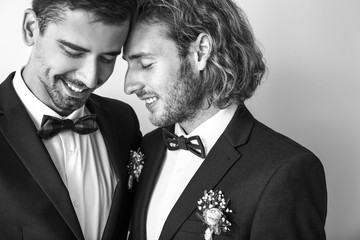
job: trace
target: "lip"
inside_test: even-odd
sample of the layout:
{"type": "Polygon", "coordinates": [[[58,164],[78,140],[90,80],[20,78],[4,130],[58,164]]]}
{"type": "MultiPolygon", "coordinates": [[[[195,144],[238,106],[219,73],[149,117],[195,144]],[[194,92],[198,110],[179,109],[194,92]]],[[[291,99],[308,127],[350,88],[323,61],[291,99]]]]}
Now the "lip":
{"type": "Polygon", "coordinates": [[[147,97],[141,96],[143,97],[139,97],[140,100],[145,101],[145,105],[149,110],[154,107],[154,105],[158,102],[159,98],[156,96],[145,96],[147,97]]]}
{"type": "Polygon", "coordinates": [[[80,98],[86,95],[88,89],[83,87],[81,87],[70,82],[68,82],[63,79],[62,78],[63,85],[66,90],[67,90],[68,94],[72,97],[80,98]]]}

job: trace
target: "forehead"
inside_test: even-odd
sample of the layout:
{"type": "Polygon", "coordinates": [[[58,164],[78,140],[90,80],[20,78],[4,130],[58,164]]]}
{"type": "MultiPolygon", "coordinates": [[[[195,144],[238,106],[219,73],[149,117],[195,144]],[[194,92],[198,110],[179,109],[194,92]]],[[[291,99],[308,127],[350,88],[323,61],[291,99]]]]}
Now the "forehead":
{"type": "Polygon", "coordinates": [[[161,24],[155,24],[137,23],[130,31],[129,36],[124,47],[124,54],[125,58],[141,54],[151,55],[155,57],[158,56],[162,56],[170,54],[173,55],[178,55],[178,50],[174,41],[168,37],[167,30],[165,26],[161,24]]]}
{"type": "Polygon", "coordinates": [[[106,24],[100,21],[95,21],[93,14],[80,10],[69,11],[69,10],[65,12],[62,20],[57,22],[50,22],[43,36],[52,37],[58,39],[63,39],[88,49],[92,49],[92,48],[108,50],[111,49],[120,50],[127,36],[129,28],[129,20],[121,24],[106,24]]]}

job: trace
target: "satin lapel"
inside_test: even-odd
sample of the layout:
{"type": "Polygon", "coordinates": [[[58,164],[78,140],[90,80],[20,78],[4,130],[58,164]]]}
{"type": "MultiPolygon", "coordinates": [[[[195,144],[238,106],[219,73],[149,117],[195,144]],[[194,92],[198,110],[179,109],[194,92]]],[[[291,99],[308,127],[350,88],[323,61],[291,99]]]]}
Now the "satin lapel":
{"type": "Polygon", "coordinates": [[[138,185],[136,186],[136,190],[134,206],[134,214],[133,218],[136,229],[133,229],[132,234],[132,239],[146,239],[146,227],[147,211],[156,182],[158,174],[159,174],[166,151],[166,147],[163,141],[162,137],[162,133],[161,129],[157,129],[154,133],[153,131],[154,136],[151,136],[151,143],[147,142],[143,145],[142,150],[145,156],[144,162],[144,166],[138,185]]]}
{"type": "Polygon", "coordinates": [[[243,105],[237,111],[226,129],[209,153],[205,160],[191,180],[174,206],[165,223],[161,234],[159,240],[164,240],[171,239],[176,233],[181,226],[197,207],[197,202],[203,195],[205,190],[215,190],[217,185],[230,169],[241,157],[241,153],[237,151],[236,147],[246,143],[255,120],[243,105]]]}
{"type": "Polygon", "coordinates": [[[120,161],[120,159],[128,159],[130,153],[125,153],[121,152],[121,147],[122,141],[126,141],[126,135],[121,140],[116,136],[122,134],[117,132],[116,125],[122,123],[114,123],[113,118],[109,112],[102,109],[99,104],[94,98],[90,97],[86,105],[90,112],[97,114],[97,123],[102,134],[107,150],[109,159],[112,166],[118,179],[119,179],[119,184],[123,184],[125,179],[126,182],[127,172],[125,162],[127,161],[120,161]],[[120,164],[125,163],[122,165],[120,164]]]}
{"type": "Polygon", "coordinates": [[[209,154],[206,159],[193,177],[180,197],[170,213],[166,221],[159,240],[171,239],[186,219],[190,216],[197,206],[197,202],[203,195],[204,190],[210,190],[215,188],[217,184],[231,167],[241,156],[227,140],[222,135],[209,154]]]}
{"type": "Polygon", "coordinates": [[[113,168],[118,179],[118,182],[114,193],[113,202],[110,209],[109,215],[103,234],[102,239],[110,239],[113,237],[114,231],[118,226],[116,226],[119,217],[122,204],[123,196],[129,193],[123,191],[126,187],[127,178],[128,174],[127,175],[126,161],[121,161],[129,158],[129,152],[125,152],[121,151],[122,141],[126,141],[126,135],[121,139],[117,136],[122,134],[117,132],[116,124],[122,124],[120,123],[114,123],[113,118],[109,112],[101,108],[98,102],[93,98],[91,96],[86,105],[90,112],[97,114],[97,122],[105,143],[107,150],[110,163],[113,168]]]}
{"type": "Polygon", "coordinates": [[[58,211],[78,239],[84,239],[81,228],[71,202],[68,192],[42,141],[36,133],[36,129],[30,117],[27,113],[25,108],[18,97],[13,87],[11,77],[4,82],[0,90],[0,131],[6,139],[35,180],[58,211]]]}

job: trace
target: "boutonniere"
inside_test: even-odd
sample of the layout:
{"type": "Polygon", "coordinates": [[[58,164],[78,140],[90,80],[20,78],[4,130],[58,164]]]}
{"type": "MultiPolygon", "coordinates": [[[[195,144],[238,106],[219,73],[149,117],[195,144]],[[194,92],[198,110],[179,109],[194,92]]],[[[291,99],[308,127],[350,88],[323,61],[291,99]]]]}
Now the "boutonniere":
{"type": "Polygon", "coordinates": [[[128,166],[127,164],[128,175],[129,173],[128,185],[128,189],[132,189],[134,184],[134,180],[139,181],[140,175],[143,168],[144,162],[144,158],[145,158],[144,154],[141,153],[140,148],[136,151],[131,150],[130,153],[130,158],[128,166]]]}
{"type": "Polygon", "coordinates": [[[222,192],[217,190],[213,191],[214,190],[206,191],[205,189],[204,196],[199,199],[198,204],[198,210],[201,211],[201,215],[198,211],[196,214],[208,227],[205,232],[204,236],[206,240],[212,240],[213,234],[219,235],[223,232],[231,231],[230,230],[231,223],[227,219],[225,213],[232,213],[231,209],[227,208],[230,199],[226,200],[222,192]]]}

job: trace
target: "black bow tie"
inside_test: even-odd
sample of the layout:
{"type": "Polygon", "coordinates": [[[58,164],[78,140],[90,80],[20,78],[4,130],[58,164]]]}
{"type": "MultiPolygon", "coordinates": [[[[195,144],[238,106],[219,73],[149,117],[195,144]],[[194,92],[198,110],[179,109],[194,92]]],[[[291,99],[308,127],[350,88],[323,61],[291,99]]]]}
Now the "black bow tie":
{"type": "Polygon", "coordinates": [[[175,150],[182,149],[187,150],[199,157],[204,158],[206,157],[204,147],[199,136],[194,136],[187,138],[183,136],[178,137],[178,136],[170,132],[164,128],[162,129],[163,133],[163,137],[167,147],[170,150],[175,150]]]}
{"type": "Polygon", "coordinates": [[[96,122],[96,114],[85,116],[76,120],[65,119],[63,120],[52,116],[44,115],[42,120],[41,127],[37,132],[40,137],[44,139],[48,139],[55,135],[61,131],[67,130],[71,130],[80,134],[88,134],[94,132],[98,129],[96,122]]]}

